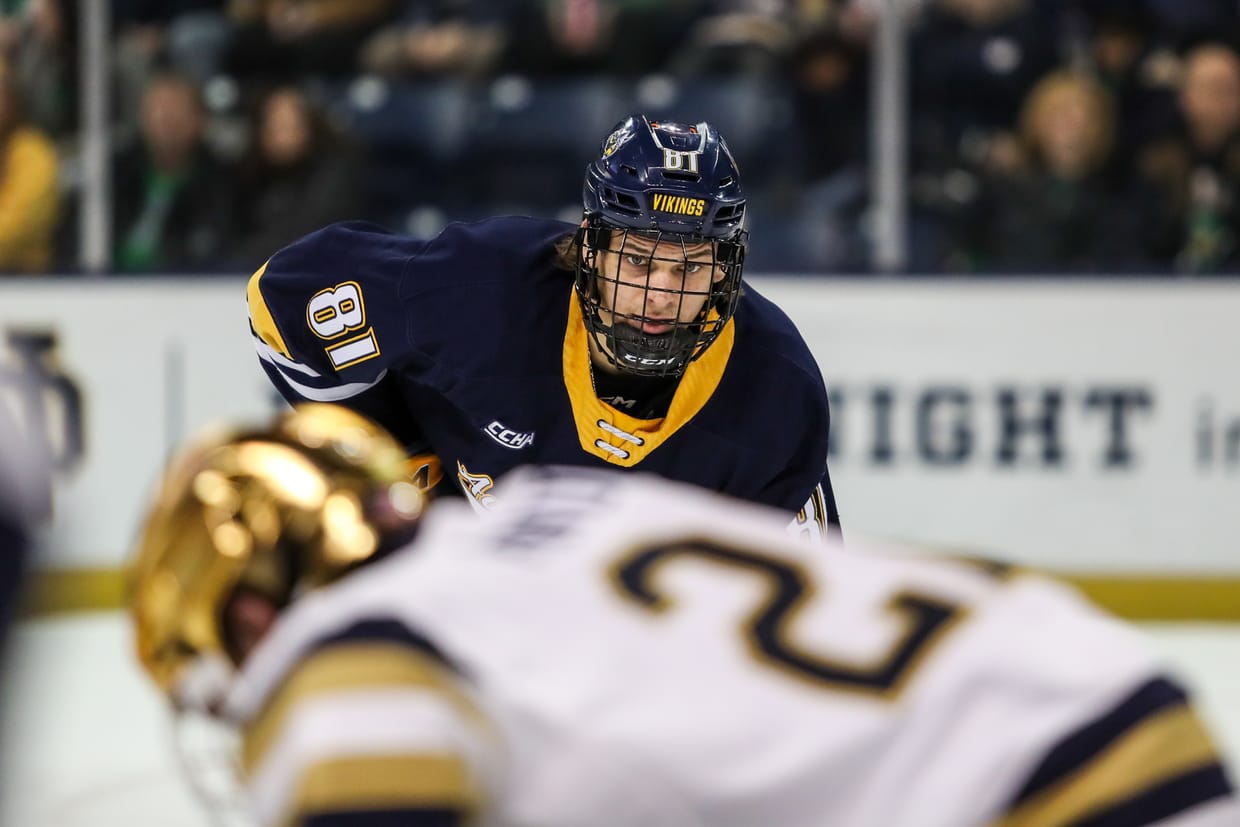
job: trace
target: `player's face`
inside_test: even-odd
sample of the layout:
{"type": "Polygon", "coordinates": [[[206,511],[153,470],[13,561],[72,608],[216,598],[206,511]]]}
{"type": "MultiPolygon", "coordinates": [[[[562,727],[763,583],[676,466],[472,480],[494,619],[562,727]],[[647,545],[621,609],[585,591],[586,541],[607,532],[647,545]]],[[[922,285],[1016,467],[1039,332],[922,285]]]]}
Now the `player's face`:
{"type": "Polygon", "coordinates": [[[239,589],[227,603],[222,613],[221,623],[223,636],[228,640],[231,655],[238,664],[243,663],[250,653],[266,635],[278,618],[279,608],[272,600],[252,590],[239,589]]]}
{"type": "Polygon", "coordinates": [[[624,234],[616,233],[607,248],[598,257],[600,299],[610,324],[623,323],[652,335],[670,332],[677,323],[683,324],[695,321],[708,300],[713,283],[723,278],[723,271],[716,263],[714,245],[708,242],[684,243],[677,239],[656,240],[632,233],[624,234]]]}

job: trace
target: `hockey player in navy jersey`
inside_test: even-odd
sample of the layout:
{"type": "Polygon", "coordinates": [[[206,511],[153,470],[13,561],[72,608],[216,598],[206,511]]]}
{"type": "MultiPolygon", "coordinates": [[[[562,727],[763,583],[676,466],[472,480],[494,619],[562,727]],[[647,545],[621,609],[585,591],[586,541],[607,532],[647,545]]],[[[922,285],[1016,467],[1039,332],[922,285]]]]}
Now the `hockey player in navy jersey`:
{"type": "Polygon", "coordinates": [[[411,472],[433,487],[441,478],[483,508],[503,496],[500,478],[513,467],[529,463],[619,467],[645,470],[786,510],[793,531],[820,536],[839,523],[826,463],[830,419],[826,391],[818,366],[794,325],[781,310],[741,280],[747,242],[746,205],[738,170],[721,136],[708,124],[654,123],[635,115],[617,124],[586,171],[581,226],[514,216],[450,225],[432,240],[411,239],[360,222],[331,225],[279,251],[251,278],[248,289],[251,327],[263,367],[286,400],[335,402],[369,415],[398,436],[412,456],[411,472]]]}

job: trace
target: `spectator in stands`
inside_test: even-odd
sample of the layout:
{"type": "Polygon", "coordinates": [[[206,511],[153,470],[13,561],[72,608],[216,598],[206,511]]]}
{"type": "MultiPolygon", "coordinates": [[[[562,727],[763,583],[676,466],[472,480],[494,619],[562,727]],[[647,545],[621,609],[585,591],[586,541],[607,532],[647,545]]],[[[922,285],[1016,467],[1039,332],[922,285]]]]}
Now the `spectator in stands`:
{"type": "Polygon", "coordinates": [[[665,61],[682,42],[704,7],[704,0],[521,0],[515,7],[508,46],[502,65],[507,71],[543,77],[595,74],[634,77],[664,68],[665,61]]]}
{"type": "Polygon", "coordinates": [[[959,256],[976,250],[986,242],[980,232],[985,217],[981,195],[987,166],[996,158],[1017,156],[1018,144],[1013,131],[1021,103],[1039,78],[1056,66],[1055,30],[1030,0],[927,0],[922,19],[911,35],[910,222],[910,265],[919,270],[974,270],[979,262],[959,256]]]}
{"type": "Polygon", "coordinates": [[[1116,192],[1105,173],[1114,138],[1114,105],[1100,85],[1086,75],[1062,71],[1047,76],[1036,85],[1023,106],[1019,124],[1019,153],[1010,166],[995,165],[986,179],[989,196],[982,266],[990,270],[1036,272],[1095,272],[1099,270],[1145,268],[1151,257],[1145,248],[1154,222],[1154,201],[1129,188],[1116,192]]]}
{"type": "Polygon", "coordinates": [[[1229,44],[1211,43],[1195,47],[1185,56],[1179,95],[1180,120],[1165,135],[1141,150],[1140,167],[1142,174],[1160,187],[1173,221],[1164,252],[1180,271],[1188,272],[1219,272],[1240,267],[1240,79],[1240,57],[1229,44]]]}
{"type": "Polygon", "coordinates": [[[1107,89],[1116,105],[1116,134],[1123,137],[1114,144],[1111,173],[1117,182],[1132,178],[1138,150],[1155,135],[1161,123],[1165,123],[1175,109],[1175,85],[1179,70],[1179,60],[1172,50],[1157,37],[1155,22],[1143,5],[1126,0],[1104,0],[1089,18],[1088,67],[1096,79],[1107,89]]]}
{"type": "Polygon", "coordinates": [[[343,76],[355,72],[358,66],[358,54],[364,42],[392,17],[397,8],[396,0],[230,0],[230,15],[236,27],[226,66],[232,74],[249,78],[257,77],[284,80],[320,75],[343,76]]]}
{"type": "Polygon", "coordinates": [[[76,125],[77,52],[76,37],[76,4],[67,0],[30,0],[16,4],[21,9],[0,18],[0,58],[8,62],[16,78],[26,104],[26,114],[30,122],[54,139],[65,137],[76,125]]]}
{"type": "Polygon", "coordinates": [[[283,86],[274,89],[262,99],[255,122],[251,151],[240,163],[235,211],[240,233],[232,256],[249,266],[305,234],[334,221],[357,218],[360,209],[358,183],[360,176],[358,159],[345,139],[297,87],[283,86]]]}
{"type": "MultiPolygon", "coordinates": [[[[708,76],[725,74],[776,75],[782,68],[792,49],[798,32],[805,30],[797,24],[810,24],[797,14],[798,3],[771,3],[766,0],[712,0],[688,31],[685,41],[668,59],[668,69],[674,74],[684,76],[708,76]]],[[[820,18],[813,22],[824,23],[829,3],[821,3],[820,18]]]]}
{"type": "Polygon", "coordinates": [[[862,163],[867,141],[866,125],[868,105],[864,54],[838,34],[827,28],[802,35],[791,54],[791,85],[795,92],[797,119],[807,151],[803,160],[802,176],[806,182],[815,182],[831,176],[841,169],[862,163]]]}
{"type": "Polygon", "coordinates": [[[1021,103],[1037,80],[1057,64],[1053,30],[1029,0],[937,0],[912,38],[914,136],[931,144],[920,148],[931,155],[979,162],[990,139],[1012,128],[1021,103]]]}
{"type": "MultiPolygon", "coordinates": [[[[799,197],[791,210],[778,211],[776,220],[786,228],[787,237],[769,249],[773,257],[767,266],[822,272],[854,271],[867,265],[861,227],[868,195],[865,155],[868,123],[864,53],[834,29],[820,29],[801,36],[791,54],[789,87],[793,89],[800,159],[796,166],[799,197]]],[[[771,226],[757,235],[784,235],[785,231],[771,226]]],[[[779,151],[787,153],[794,147],[782,146],[779,151]]],[[[761,262],[762,251],[754,245],[761,262]]]]}
{"type": "Polygon", "coordinates": [[[227,0],[113,0],[113,25],[114,35],[113,62],[116,85],[114,116],[121,133],[127,139],[140,130],[142,92],[155,72],[168,68],[191,79],[200,87],[221,72],[223,57],[231,38],[231,22],[226,13],[227,0]]]}
{"type": "Polygon", "coordinates": [[[6,63],[0,61],[0,272],[32,273],[45,271],[51,262],[60,195],[56,152],[48,136],[26,120],[23,97],[16,76],[6,63]]]}
{"type": "Polygon", "coordinates": [[[382,29],[369,39],[363,48],[360,59],[362,70],[384,75],[420,78],[455,77],[484,77],[492,71],[506,44],[511,5],[493,0],[413,0],[407,3],[399,20],[382,29]]]}
{"type": "Polygon", "coordinates": [[[163,62],[201,84],[220,72],[223,53],[230,39],[231,25],[226,12],[227,0],[114,0],[114,26],[117,30],[118,52],[121,60],[130,60],[145,66],[147,74],[163,62]]]}
{"type": "Polygon", "coordinates": [[[1144,5],[1148,7],[1158,26],[1175,45],[1183,46],[1200,41],[1204,38],[1219,37],[1234,37],[1237,33],[1237,4],[1232,0],[1127,0],[1128,3],[1144,5]]]}
{"type": "Polygon", "coordinates": [[[119,150],[113,164],[115,256],[114,269],[121,272],[182,271],[212,269],[231,235],[230,176],[204,140],[205,115],[197,87],[185,76],[164,72],[152,78],[142,98],[141,134],[137,140],[119,150]]]}

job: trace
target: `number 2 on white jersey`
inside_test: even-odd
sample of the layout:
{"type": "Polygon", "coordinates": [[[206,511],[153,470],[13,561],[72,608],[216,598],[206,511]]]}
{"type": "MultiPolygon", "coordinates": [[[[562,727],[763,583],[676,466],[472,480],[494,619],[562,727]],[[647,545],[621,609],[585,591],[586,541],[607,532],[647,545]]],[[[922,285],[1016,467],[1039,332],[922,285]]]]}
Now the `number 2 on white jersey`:
{"type": "Polygon", "coordinates": [[[709,540],[688,540],[679,543],[642,548],[624,555],[609,571],[622,596],[655,613],[670,609],[673,602],[658,588],[658,571],[665,565],[684,562],[730,567],[760,579],[767,585],[768,595],[747,617],[740,630],[751,654],[763,665],[829,690],[861,692],[894,701],[925,655],[940,641],[964,613],[960,606],[905,590],[894,594],[884,609],[900,616],[904,622],[903,633],[878,657],[861,666],[832,658],[830,653],[812,651],[798,644],[788,632],[799,611],[813,599],[816,589],[810,572],[794,562],[756,551],[727,547],[709,540]]]}

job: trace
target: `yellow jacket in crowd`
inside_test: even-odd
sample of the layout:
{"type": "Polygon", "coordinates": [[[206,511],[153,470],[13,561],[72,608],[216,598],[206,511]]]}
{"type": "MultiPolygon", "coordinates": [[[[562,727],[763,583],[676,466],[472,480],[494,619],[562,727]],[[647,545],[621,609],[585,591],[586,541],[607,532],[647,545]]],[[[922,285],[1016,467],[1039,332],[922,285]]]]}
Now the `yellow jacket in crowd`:
{"type": "Polygon", "coordinates": [[[53,236],[57,217],[59,196],[57,155],[51,141],[38,129],[22,126],[14,130],[0,151],[0,271],[15,272],[39,272],[47,269],[52,259],[53,236]]]}

